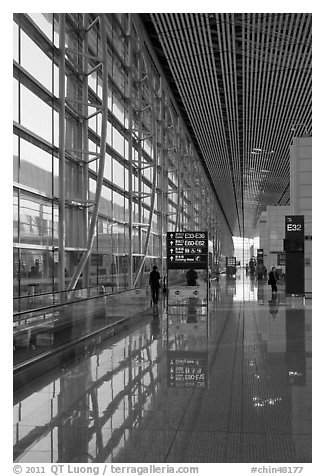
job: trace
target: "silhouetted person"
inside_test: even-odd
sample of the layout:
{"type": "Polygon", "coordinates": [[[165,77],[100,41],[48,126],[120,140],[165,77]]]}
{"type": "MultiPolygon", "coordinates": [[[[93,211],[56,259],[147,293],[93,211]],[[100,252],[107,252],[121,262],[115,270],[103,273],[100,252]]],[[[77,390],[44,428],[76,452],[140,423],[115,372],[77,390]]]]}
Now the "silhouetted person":
{"type": "Polygon", "coordinates": [[[151,288],[152,300],[154,304],[158,303],[159,294],[160,282],[160,275],[158,271],[157,270],[157,266],[153,266],[153,269],[150,274],[149,279],[149,285],[151,288]]]}
{"type": "Polygon", "coordinates": [[[272,293],[276,293],[277,291],[277,287],[278,275],[275,267],[272,267],[271,271],[269,273],[269,277],[268,284],[271,285],[272,291],[272,293]]]}
{"type": "Polygon", "coordinates": [[[187,285],[190,286],[195,286],[197,285],[196,281],[198,277],[198,276],[195,270],[194,269],[190,269],[186,274],[187,281],[187,285]]]}
{"type": "Polygon", "coordinates": [[[253,260],[250,260],[249,264],[250,272],[251,275],[254,275],[256,270],[255,268],[255,264],[253,260]]]}
{"type": "Polygon", "coordinates": [[[31,279],[29,283],[28,282],[28,286],[30,286],[32,295],[33,294],[36,294],[36,291],[39,292],[39,285],[40,287],[39,279],[38,279],[41,275],[38,264],[37,266],[32,265],[27,277],[31,279]]]}
{"type": "Polygon", "coordinates": [[[31,268],[28,274],[28,277],[37,277],[37,272],[35,266],[31,266],[31,268]]]}

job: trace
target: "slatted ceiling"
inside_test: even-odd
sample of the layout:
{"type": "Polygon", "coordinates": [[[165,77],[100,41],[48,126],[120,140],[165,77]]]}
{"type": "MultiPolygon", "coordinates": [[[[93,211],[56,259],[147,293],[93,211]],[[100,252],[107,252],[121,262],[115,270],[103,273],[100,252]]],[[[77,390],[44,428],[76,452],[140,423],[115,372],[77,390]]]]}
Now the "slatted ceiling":
{"type": "MultiPolygon", "coordinates": [[[[202,88],[200,75],[193,75],[193,72],[198,71],[198,68],[193,64],[190,68],[186,67],[185,70],[182,64],[182,45],[186,42],[178,35],[178,31],[183,28],[186,37],[187,28],[193,28],[192,26],[176,24],[174,24],[175,34],[170,40],[175,45],[170,54],[170,61],[173,61],[174,68],[172,68],[176,83],[178,84],[184,98],[184,102],[187,108],[188,114],[191,117],[194,113],[194,116],[198,114],[202,117],[206,114],[207,107],[206,102],[209,97],[205,92],[207,87],[207,83],[202,88]],[[192,104],[191,96],[188,98],[184,84],[189,86],[190,94],[193,95],[197,95],[199,103],[197,108],[192,112],[194,104],[192,104]],[[176,59],[180,57],[180,62],[176,59]]],[[[216,140],[211,140],[206,143],[203,141],[206,141],[205,135],[203,130],[200,130],[203,121],[197,121],[193,120],[193,127],[196,133],[201,149],[205,151],[205,155],[210,161],[210,157],[216,154],[217,150],[212,149],[211,146],[215,148],[216,140]]],[[[195,42],[190,42],[189,49],[190,47],[189,62],[196,57],[196,61],[200,61],[200,55],[196,53],[195,46],[195,42]]],[[[214,135],[218,134],[218,131],[215,127],[214,123],[209,124],[209,129],[213,131],[214,128],[214,135]]],[[[190,37],[185,39],[189,44],[190,37]]],[[[232,193],[232,189],[230,189],[228,193],[232,193]]],[[[166,41],[170,39],[168,37],[166,41]]]]}
{"type": "Polygon", "coordinates": [[[160,14],[140,14],[156,48],[156,52],[166,70],[166,76],[172,79],[172,88],[177,87],[176,98],[188,124],[194,141],[198,146],[227,219],[234,235],[254,236],[257,221],[260,213],[269,205],[288,204],[290,193],[289,148],[293,136],[292,127],[295,123],[296,135],[311,134],[311,14],[301,13],[228,13],[217,14],[209,13],[174,13],[160,14]]]}

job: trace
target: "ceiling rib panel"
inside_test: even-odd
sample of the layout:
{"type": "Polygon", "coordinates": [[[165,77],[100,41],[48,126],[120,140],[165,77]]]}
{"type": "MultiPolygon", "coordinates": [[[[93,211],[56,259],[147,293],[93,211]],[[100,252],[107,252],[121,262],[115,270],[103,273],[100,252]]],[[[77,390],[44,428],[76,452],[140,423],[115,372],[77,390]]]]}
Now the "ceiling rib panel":
{"type": "Polygon", "coordinates": [[[216,191],[234,236],[254,237],[259,214],[269,205],[288,205],[290,198],[290,184],[289,147],[294,135],[311,135],[311,13],[153,13],[140,15],[158,56],[174,89],[177,88],[176,96],[180,109],[186,112],[186,120],[190,127],[190,132],[216,191]]]}

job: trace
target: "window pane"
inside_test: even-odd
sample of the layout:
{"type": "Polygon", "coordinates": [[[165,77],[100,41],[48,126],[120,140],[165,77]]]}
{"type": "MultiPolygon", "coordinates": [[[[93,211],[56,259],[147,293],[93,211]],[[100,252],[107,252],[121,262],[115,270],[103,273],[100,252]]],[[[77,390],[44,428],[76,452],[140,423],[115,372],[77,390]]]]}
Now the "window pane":
{"type": "Polygon", "coordinates": [[[104,175],[104,176],[106,179],[112,181],[112,157],[108,154],[106,152],[105,157],[104,175]]]}
{"type": "Polygon", "coordinates": [[[124,221],[125,217],[124,204],[124,196],[120,195],[119,193],[113,192],[113,200],[114,214],[114,218],[119,220],[124,221]]]}
{"type": "Polygon", "coordinates": [[[83,239],[84,220],[83,215],[83,211],[72,207],[66,207],[66,246],[73,247],[84,246],[83,239]]]}
{"type": "Polygon", "coordinates": [[[85,198],[83,194],[82,181],[82,176],[80,168],[76,166],[76,164],[72,161],[66,161],[66,183],[70,185],[66,189],[66,198],[72,200],[82,200],[85,198]]]}
{"type": "Polygon", "coordinates": [[[57,148],[59,145],[59,114],[57,111],[53,110],[53,143],[57,148]]]}
{"type": "Polygon", "coordinates": [[[37,80],[50,91],[52,92],[52,62],[48,56],[25,34],[25,32],[21,31],[21,65],[37,80]]]}
{"type": "Polygon", "coordinates": [[[52,194],[52,156],[46,152],[30,143],[22,139],[21,138],[20,151],[20,183],[28,186],[48,194],[52,194]]]}
{"type": "Polygon", "coordinates": [[[94,179],[90,178],[89,181],[89,199],[91,200],[95,198],[96,186],[96,181],[94,179]]]}
{"type": "Polygon", "coordinates": [[[54,38],[54,45],[57,47],[59,47],[59,16],[56,12],[54,15],[54,30],[53,34],[54,38]]]}
{"type": "Polygon", "coordinates": [[[19,250],[14,248],[13,253],[13,296],[19,296],[19,250]]]}
{"type": "Polygon", "coordinates": [[[58,245],[59,229],[59,210],[57,205],[53,205],[53,246],[56,245],[58,245]]]}
{"type": "Polygon", "coordinates": [[[96,94],[97,90],[97,71],[93,72],[88,77],[88,85],[96,94]]]}
{"type": "Polygon", "coordinates": [[[14,242],[18,242],[19,236],[18,232],[19,230],[19,218],[18,199],[18,195],[17,191],[14,191],[13,200],[13,240],[14,242]]]}
{"type": "Polygon", "coordinates": [[[113,99],[113,113],[122,124],[124,123],[124,108],[122,103],[120,99],[118,99],[114,94],[113,99]]]}
{"type": "Polygon", "coordinates": [[[20,242],[25,243],[48,245],[52,245],[52,208],[51,203],[44,200],[21,193],[20,204],[20,242]]]}
{"type": "Polygon", "coordinates": [[[53,14],[51,13],[43,13],[45,14],[37,13],[27,13],[40,28],[43,33],[52,41],[52,33],[53,29],[52,26],[53,18],[53,14]]]}
{"type": "Polygon", "coordinates": [[[105,186],[102,187],[102,192],[101,196],[100,201],[99,213],[104,215],[108,217],[112,217],[112,190],[105,186]]]}
{"type": "Polygon", "coordinates": [[[113,181],[114,183],[122,188],[124,188],[124,166],[115,160],[113,160],[113,181]]]}
{"type": "Polygon", "coordinates": [[[113,146],[116,151],[118,151],[124,158],[124,139],[122,135],[113,127],[113,146]]]}
{"type": "Polygon", "coordinates": [[[55,157],[53,157],[53,194],[54,196],[58,196],[59,194],[59,159],[55,157]]]}
{"type": "Polygon", "coordinates": [[[52,143],[52,109],[40,99],[25,87],[21,85],[21,124],[39,136],[52,143]]]}
{"type": "Polygon", "coordinates": [[[19,178],[19,166],[18,147],[18,138],[15,134],[13,137],[13,180],[14,182],[18,182],[19,178]]]}
{"type": "Polygon", "coordinates": [[[15,79],[13,79],[13,120],[17,122],[19,122],[19,115],[18,111],[19,111],[18,92],[18,81],[15,79]]]}
{"type": "Polygon", "coordinates": [[[13,59],[18,62],[19,62],[19,31],[18,26],[14,21],[13,26],[13,59]]]}
{"type": "Polygon", "coordinates": [[[21,257],[20,264],[20,271],[21,281],[20,285],[21,289],[20,295],[24,295],[31,294],[29,295],[39,294],[45,292],[52,292],[53,288],[52,281],[53,283],[53,269],[54,265],[53,260],[53,252],[42,250],[23,249],[25,250],[20,250],[21,257]]]}

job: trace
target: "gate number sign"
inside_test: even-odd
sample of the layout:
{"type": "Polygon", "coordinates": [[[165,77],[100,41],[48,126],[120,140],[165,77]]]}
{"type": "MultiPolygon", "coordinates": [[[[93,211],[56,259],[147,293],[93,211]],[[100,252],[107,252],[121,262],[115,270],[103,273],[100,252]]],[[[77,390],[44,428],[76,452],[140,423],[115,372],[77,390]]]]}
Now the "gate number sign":
{"type": "Polygon", "coordinates": [[[286,216],[285,219],[285,235],[286,239],[291,239],[304,238],[304,216],[302,215],[292,215],[290,216],[286,216]]]}

